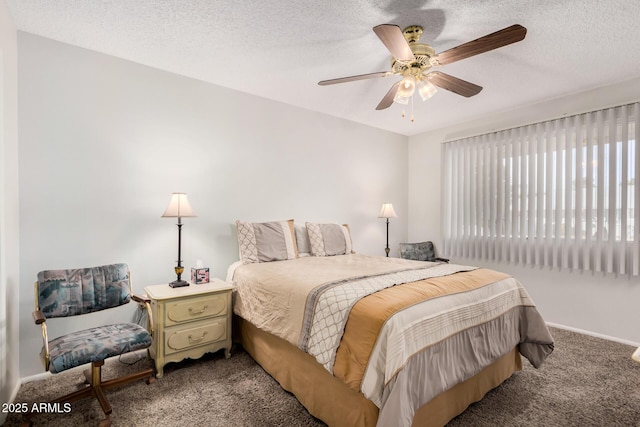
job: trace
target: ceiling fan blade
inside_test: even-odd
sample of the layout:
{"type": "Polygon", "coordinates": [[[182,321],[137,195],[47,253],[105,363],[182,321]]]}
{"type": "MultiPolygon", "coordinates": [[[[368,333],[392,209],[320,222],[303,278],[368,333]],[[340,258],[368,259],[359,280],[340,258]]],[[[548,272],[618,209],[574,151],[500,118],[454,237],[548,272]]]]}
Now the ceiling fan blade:
{"type": "Polygon", "coordinates": [[[377,72],[373,73],[346,77],[321,81],[317,84],[322,86],[335,84],[348,82],[367,79],[379,77],[384,77],[391,74],[393,74],[389,72],[377,72]]]}
{"type": "Polygon", "coordinates": [[[447,74],[435,71],[427,74],[427,76],[430,82],[439,87],[465,97],[470,97],[479,93],[482,89],[482,87],[469,82],[447,74]]]}
{"type": "Polygon", "coordinates": [[[439,54],[435,58],[439,65],[444,65],[499,48],[520,41],[524,39],[527,31],[525,27],[516,24],[485,36],[463,44],[445,51],[439,54]]]}
{"type": "Polygon", "coordinates": [[[415,59],[414,55],[399,26],[390,24],[382,24],[373,28],[373,30],[395,59],[405,61],[414,61],[415,59]]]}
{"type": "Polygon", "coordinates": [[[395,96],[401,81],[399,81],[393,85],[384,97],[380,102],[376,108],[376,110],[382,110],[387,108],[392,105],[395,96]]]}

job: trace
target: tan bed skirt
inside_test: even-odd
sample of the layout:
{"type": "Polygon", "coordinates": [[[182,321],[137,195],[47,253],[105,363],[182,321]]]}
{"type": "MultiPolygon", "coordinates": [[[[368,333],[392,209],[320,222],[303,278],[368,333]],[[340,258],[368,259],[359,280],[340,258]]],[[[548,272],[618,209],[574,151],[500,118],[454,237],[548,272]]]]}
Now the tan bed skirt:
{"type": "MultiPolygon", "coordinates": [[[[378,415],[378,408],[360,393],[349,388],[326,370],[311,356],[284,340],[261,330],[242,318],[234,315],[234,331],[235,339],[284,389],[293,393],[309,412],[332,427],[337,426],[375,426],[378,415]]],[[[461,413],[472,403],[480,400],[490,390],[499,385],[522,367],[519,352],[515,349],[483,370],[475,376],[439,395],[417,411],[412,426],[442,426],[461,413]]]]}

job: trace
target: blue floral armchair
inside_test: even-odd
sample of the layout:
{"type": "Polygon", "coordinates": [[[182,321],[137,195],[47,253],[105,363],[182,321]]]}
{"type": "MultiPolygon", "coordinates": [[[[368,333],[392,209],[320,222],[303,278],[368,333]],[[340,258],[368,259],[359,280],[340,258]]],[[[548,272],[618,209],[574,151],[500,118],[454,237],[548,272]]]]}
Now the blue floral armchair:
{"type": "MultiPolygon", "coordinates": [[[[112,409],[104,394],[105,389],[122,385],[135,380],[146,379],[147,383],[153,382],[154,373],[152,368],[120,378],[103,381],[101,368],[107,358],[142,349],[148,348],[151,344],[152,338],[147,329],[135,323],[119,323],[88,328],[49,340],[46,323],[50,319],[81,315],[120,306],[128,303],[133,299],[149,309],[148,299],[132,296],[130,274],[127,264],[122,263],[89,268],[62,270],[49,270],[38,273],[35,285],[36,309],[33,313],[35,324],[42,326],[43,346],[41,354],[46,370],[54,374],[91,362],[91,369],[85,372],[87,387],[56,399],[55,403],[72,402],[93,396],[97,398],[107,418],[101,422],[101,426],[109,426],[112,409]]],[[[33,414],[27,414],[24,419],[28,422],[33,414]]]]}

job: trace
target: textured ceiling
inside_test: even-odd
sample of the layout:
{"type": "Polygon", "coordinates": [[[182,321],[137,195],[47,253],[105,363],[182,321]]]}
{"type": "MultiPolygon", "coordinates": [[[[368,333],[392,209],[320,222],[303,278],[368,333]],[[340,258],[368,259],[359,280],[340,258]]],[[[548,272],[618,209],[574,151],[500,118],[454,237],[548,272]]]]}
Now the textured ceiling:
{"type": "Polygon", "coordinates": [[[155,0],[5,0],[19,30],[112,55],[241,91],[406,135],[412,135],[542,101],[640,76],[640,34],[637,21],[637,0],[431,0],[395,0],[379,1],[347,0],[299,1],[155,0]],[[516,23],[529,29],[526,38],[521,42],[441,67],[441,71],[482,86],[484,91],[470,99],[442,90],[424,103],[417,98],[414,107],[415,123],[401,117],[402,106],[396,105],[378,112],[375,107],[398,77],[393,76],[321,87],[316,84],[321,80],[389,70],[389,54],[371,28],[381,23],[393,23],[403,28],[409,25],[422,25],[425,30],[420,42],[431,44],[438,53],[516,23]]]}

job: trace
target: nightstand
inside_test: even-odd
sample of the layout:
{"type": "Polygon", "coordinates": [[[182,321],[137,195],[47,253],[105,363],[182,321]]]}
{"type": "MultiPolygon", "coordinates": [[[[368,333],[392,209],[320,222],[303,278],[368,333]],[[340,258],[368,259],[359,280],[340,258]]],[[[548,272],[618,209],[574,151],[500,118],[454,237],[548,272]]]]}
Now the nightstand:
{"type": "Polygon", "coordinates": [[[155,360],[156,377],[163,377],[163,366],[169,362],[177,362],[187,358],[198,359],[206,353],[225,349],[225,356],[229,359],[232,343],[231,323],[232,313],[231,303],[232,285],[215,278],[210,283],[200,284],[191,284],[185,287],[172,288],[167,284],[148,286],[144,288],[151,304],[153,335],[153,341],[149,351],[150,357],[155,360]]]}

